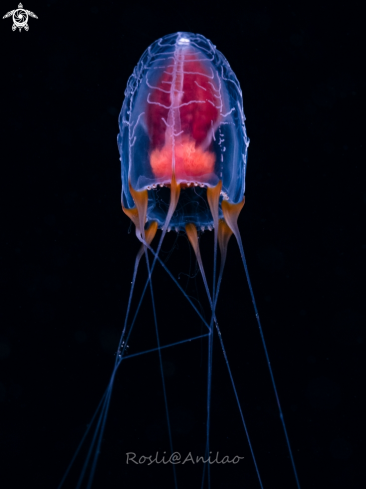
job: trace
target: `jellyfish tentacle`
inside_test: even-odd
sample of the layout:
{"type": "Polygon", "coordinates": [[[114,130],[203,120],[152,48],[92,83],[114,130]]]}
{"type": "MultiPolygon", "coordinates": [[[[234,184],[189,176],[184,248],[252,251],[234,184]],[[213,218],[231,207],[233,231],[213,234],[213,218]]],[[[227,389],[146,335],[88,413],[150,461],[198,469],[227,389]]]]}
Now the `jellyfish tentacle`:
{"type": "MultiPolygon", "coordinates": [[[[218,239],[221,255],[221,264],[216,293],[215,301],[213,302],[210,296],[203,268],[199,247],[196,227],[192,224],[186,225],[186,231],[189,239],[196,254],[197,260],[199,264],[201,273],[205,284],[206,290],[212,311],[212,319],[215,324],[223,353],[236,399],[245,432],[256,471],[259,481],[261,489],[263,489],[263,486],[254,452],[245,420],[243,411],[240,402],[237,390],[228,360],[221,333],[216,316],[215,310],[219,291],[221,283],[223,271],[226,259],[228,242],[233,233],[232,229],[228,225],[223,219],[220,218],[218,228],[218,239]]],[[[238,215],[243,205],[243,202],[237,213],[238,215]]],[[[167,270],[163,262],[161,262],[163,268],[167,270]]],[[[210,325],[212,333],[213,332],[212,321],[210,325]]],[[[206,445],[206,455],[208,452],[208,445],[206,445]]],[[[212,361],[212,354],[211,356],[211,363],[212,361]]]]}
{"type": "Polygon", "coordinates": [[[129,189],[134,201],[136,206],[138,219],[134,216],[134,223],[136,227],[136,235],[140,241],[144,238],[144,228],[146,220],[148,200],[148,193],[146,189],[140,191],[136,191],[132,186],[129,181],[129,189]]]}
{"type": "Polygon", "coordinates": [[[219,209],[219,202],[220,194],[222,187],[222,182],[220,179],[218,183],[215,187],[208,187],[207,190],[207,199],[210,209],[212,216],[213,216],[215,232],[217,232],[219,217],[218,211],[219,209]]]}
{"type": "MultiPolygon", "coordinates": [[[[174,453],[173,446],[169,412],[168,405],[165,382],[163,365],[161,351],[156,311],[153,289],[152,278],[152,267],[150,267],[148,255],[148,250],[147,246],[149,246],[151,241],[155,235],[158,225],[158,224],[155,220],[152,226],[149,227],[144,234],[146,241],[142,245],[139,253],[144,253],[145,255],[149,278],[148,280],[150,288],[153,311],[154,322],[156,335],[161,375],[163,390],[164,399],[168,430],[170,447],[171,453],[174,453]]],[[[175,465],[173,463],[173,471],[174,477],[175,489],[178,489],[175,465]]],[[[156,261],[154,258],[153,265],[154,265],[156,261]]]]}
{"type": "MultiPolygon", "coordinates": [[[[163,229],[163,236],[164,235],[168,227],[175,210],[177,206],[180,194],[181,188],[180,183],[179,185],[176,181],[174,170],[172,176],[170,187],[171,192],[170,195],[170,202],[166,218],[163,229]]],[[[161,241],[163,239],[162,235],[161,241]]]]}
{"type": "Polygon", "coordinates": [[[185,229],[189,240],[194,250],[200,267],[202,262],[199,248],[197,231],[196,226],[192,223],[188,223],[185,225],[185,229]]]}
{"type": "MultiPolygon", "coordinates": [[[[207,295],[211,307],[212,309],[212,301],[210,292],[208,286],[204,270],[201,256],[199,246],[197,230],[195,224],[191,223],[187,223],[185,226],[186,233],[189,240],[194,250],[200,270],[204,283],[207,295]]],[[[209,327],[212,328],[212,325],[209,327]]]]}
{"type": "Polygon", "coordinates": [[[215,187],[207,187],[207,199],[214,222],[214,255],[213,278],[213,291],[212,293],[213,303],[215,303],[216,285],[216,271],[217,253],[218,231],[219,223],[218,225],[219,217],[219,203],[220,195],[222,187],[222,182],[220,179],[218,183],[215,187]]]}
{"type": "Polygon", "coordinates": [[[205,275],[201,256],[199,246],[197,230],[195,224],[191,223],[187,223],[185,226],[186,233],[189,240],[194,250],[198,263],[204,283],[208,297],[211,304],[211,297],[206,279],[205,275]]]}
{"type": "MultiPolygon", "coordinates": [[[[150,232],[153,233],[152,240],[155,235],[157,228],[157,223],[151,230],[151,232],[149,227],[145,232],[144,225],[145,225],[148,199],[148,195],[147,190],[137,191],[130,185],[130,191],[136,205],[136,207],[131,209],[127,209],[122,205],[122,209],[135,225],[137,238],[143,243],[143,250],[145,246],[151,250],[149,243],[145,240],[145,236],[150,232]],[[153,232],[156,225],[154,233],[153,232]]],[[[144,296],[152,275],[162,244],[164,238],[172,216],[176,208],[179,199],[180,191],[180,186],[176,181],[175,176],[173,171],[171,185],[171,195],[169,207],[167,215],[158,244],[151,267],[148,266],[148,276],[134,316],[130,328],[132,328],[134,324],[144,296]]],[[[133,285],[135,281],[138,263],[136,260],[133,281],[133,285]]],[[[127,324],[127,319],[128,315],[126,315],[125,324],[127,324]]]]}
{"type": "Polygon", "coordinates": [[[232,204],[225,200],[222,201],[222,210],[227,224],[230,228],[234,234],[238,242],[240,241],[240,235],[238,225],[237,223],[238,217],[245,203],[245,195],[242,201],[236,204],[232,204]]]}
{"type": "Polygon", "coordinates": [[[215,308],[217,302],[219,290],[222,278],[227,255],[227,249],[229,240],[233,233],[231,229],[223,219],[220,218],[218,226],[218,240],[221,256],[220,270],[219,275],[216,293],[214,303],[215,308]]]}
{"type": "MultiPolygon", "coordinates": [[[[156,259],[178,288],[190,304],[201,320],[205,326],[209,329],[209,327],[207,323],[190,298],[169,270],[165,264],[158,255],[157,255],[155,250],[150,246],[146,243],[146,246],[151,253],[156,259]]],[[[211,303],[211,297],[210,299],[210,305],[211,303]]]]}
{"type": "Polygon", "coordinates": [[[218,236],[218,240],[221,256],[221,263],[220,272],[221,274],[221,269],[223,270],[226,260],[228,243],[233,233],[232,229],[231,229],[223,219],[219,220],[218,236]]]}
{"type": "MultiPolygon", "coordinates": [[[[206,433],[206,443],[205,456],[208,457],[209,451],[209,432],[211,415],[210,417],[211,397],[212,373],[213,341],[213,326],[215,315],[215,311],[213,301],[211,298],[206,278],[203,267],[203,265],[199,248],[198,238],[196,226],[189,222],[185,227],[188,238],[195,252],[208,297],[212,312],[210,324],[210,329],[208,337],[208,364],[207,387],[207,410],[206,433]]],[[[201,487],[203,488],[205,476],[206,466],[205,464],[204,467],[202,477],[202,483],[201,487]]],[[[208,465],[207,470],[208,485],[210,488],[210,468],[208,465]]],[[[215,228],[216,233],[215,235],[217,238],[217,228],[215,228]]]]}
{"type": "Polygon", "coordinates": [[[135,230],[137,238],[140,239],[139,236],[139,218],[138,211],[137,207],[136,207],[129,209],[123,206],[123,203],[121,203],[123,212],[127,215],[135,226],[135,230]]]}
{"type": "Polygon", "coordinates": [[[265,354],[271,380],[275,395],[281,421],[283,431],[285,436],[287,447],[289,453],[293,471],[296,480],[297,488],[300,489],[300,485],[289,439],[287,431],[276,385],[273,372],[271,365],[262,327],[252,287],[241,238],[237,223],[237,219],[245,201],[245,196],[241,203],[235,204],[231,204],[225,201],[222,202],[222,208],[225,219],[227,223],[233,232],[237,240],[245,272],[254,310],[265,354]]]}
{"type": "MultiPolygon", "coordinates": [[[[214,222],[214,252],[213,275],[212,301],[211,306],[212,315],[211,316],[210,326],[212,332],[209,337],[208,356],[209,356],[208,381],[207,412],[208,412],[206,430],[206,456],[208,456],[209,448],[209,438],[210,416],[210,401],[211,395],[212,373],[213,338],[213,334],[216,300],[216,275],[217,255],[217,251],[219,220],[219,205],[220,195],[222,188],[222,180],[219,180],[218,184],[214,187],[207,187],[207,199],[214,222]]],[[[210,487],[210,470],[209,466],[207,472],[208,480],[208,484],[210,487]]],[[[202,486],[204,481],[204,475],[203,473],[202,486]]]]}
{"type": "MultiPolygon", "coordinates": [[[[149,247],[156,234],[158,227],[158,222],[156,221],[152,221],[149,227],[145,231],[145,241],[149,247]]],[[[135,261],[135,268],[137,269],[140,260],[144,252],[146,245],[143,243],[140,248],[139,252],[137,254],[135,261]]]]}

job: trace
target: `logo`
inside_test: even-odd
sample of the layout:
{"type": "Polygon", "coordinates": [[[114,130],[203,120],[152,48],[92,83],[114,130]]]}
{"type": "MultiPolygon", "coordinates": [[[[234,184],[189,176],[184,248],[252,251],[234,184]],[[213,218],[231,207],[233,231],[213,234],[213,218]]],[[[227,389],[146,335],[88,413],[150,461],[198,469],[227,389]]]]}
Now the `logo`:
{"type": "Polygon", "coordinates": [[[23,27],[27,32],[29,29],[28,22],[28,18],[29,16],[37,19],[39,18],[32,12],[28,10],[23,9],[23,5],[19,2],[18,9],[8,12],[5,16],[4,14],[3,19],[7,18],[11,16],[12,16],[13,20],[12,30],[15,31],[18,27],[20,32],[23,27]]]}

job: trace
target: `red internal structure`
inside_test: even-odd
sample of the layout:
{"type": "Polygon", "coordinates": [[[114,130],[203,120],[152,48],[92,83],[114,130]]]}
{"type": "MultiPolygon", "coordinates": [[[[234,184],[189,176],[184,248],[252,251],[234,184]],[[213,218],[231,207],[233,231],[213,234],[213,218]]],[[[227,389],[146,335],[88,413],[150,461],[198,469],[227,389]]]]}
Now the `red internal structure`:
{"type": "Polygon", "coordinates": [[[179,60],[175,60],[162,74],[156,88],[150,90],[147,114],[147,121],[150,140],[150,163],[155,176],[159,178],[171,178],[173,169],[173,159],[175,163],[175,176],[178,181],[187,182],[198,180],[202,177],[213,172],[216,158],[215,153],[210,148],[213,135],[213,130],[220,116],[221,100],[219,91],[215,88],[212,70],[207,67],[207,62],[199,60],[202,54],[192,49],[186,50],[179,60]],[[174,129],[174,135],[171,129],[172,125],[174,129]]]}

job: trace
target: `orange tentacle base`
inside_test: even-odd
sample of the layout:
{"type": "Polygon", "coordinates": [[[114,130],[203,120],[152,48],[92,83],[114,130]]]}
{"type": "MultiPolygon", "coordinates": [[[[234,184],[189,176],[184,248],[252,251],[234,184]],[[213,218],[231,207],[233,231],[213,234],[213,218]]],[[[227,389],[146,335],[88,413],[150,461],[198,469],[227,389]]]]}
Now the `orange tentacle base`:
{"type": "Polygon", "coordinates": [[[245,195],[242,201],[236,204],[231,204],[227,201],[223,200],[222,203],[222,209],[226,223],[234,234],[238,242],[240,241],[240,236],[238,227],[237,222],[238,217],[244,205],[245,201],[245,195]]]}

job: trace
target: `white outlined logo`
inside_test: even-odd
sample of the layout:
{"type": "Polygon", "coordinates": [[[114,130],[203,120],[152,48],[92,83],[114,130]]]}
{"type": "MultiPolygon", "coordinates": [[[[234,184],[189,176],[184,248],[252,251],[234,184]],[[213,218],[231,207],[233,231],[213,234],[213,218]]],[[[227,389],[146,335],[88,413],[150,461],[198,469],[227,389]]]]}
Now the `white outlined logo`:
{"type": "Polygon", "coordinates": [[[15,31],[18,27],[20,32],[23,27],[27,32],[29,29],[28,22],[28,18],[29,16],[37,19],[39,18],[32,12],[28,10],[23,9],[23,5],[19,2],[18,8],[14,10],[10,11],[5,15],[4,14],[3,19],[7,18],[11,16],[12,16],[13,20],[12,30],[15,31]]]}

